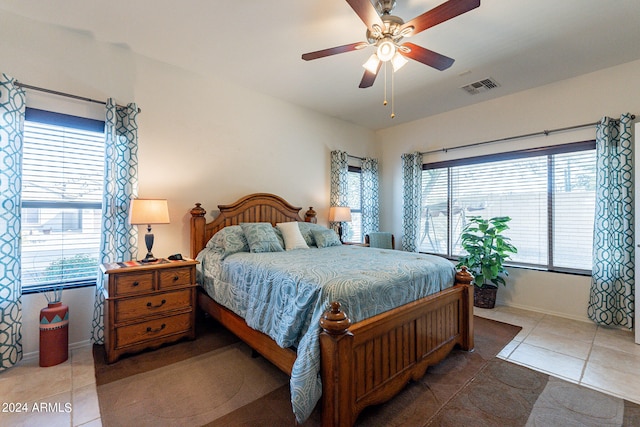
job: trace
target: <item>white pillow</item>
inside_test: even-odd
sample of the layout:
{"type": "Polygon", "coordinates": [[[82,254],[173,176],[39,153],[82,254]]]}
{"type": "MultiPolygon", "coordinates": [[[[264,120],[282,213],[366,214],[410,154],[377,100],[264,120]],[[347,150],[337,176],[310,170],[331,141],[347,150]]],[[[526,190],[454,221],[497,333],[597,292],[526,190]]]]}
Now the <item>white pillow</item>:
{"type": "Polygon", "coordinates": [[[301,232],[297,222],[288,222],[284,223],[279,223],[275,225],[281,231],[285,245],[285,250],[302,249],[307,249],[309,248],[301,232]]]}

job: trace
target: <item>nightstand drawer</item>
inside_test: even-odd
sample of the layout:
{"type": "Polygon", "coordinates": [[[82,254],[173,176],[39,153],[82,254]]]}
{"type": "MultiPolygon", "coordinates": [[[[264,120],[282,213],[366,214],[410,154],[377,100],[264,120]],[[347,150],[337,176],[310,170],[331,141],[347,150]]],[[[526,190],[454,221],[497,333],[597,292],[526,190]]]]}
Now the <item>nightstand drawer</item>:
{"type": "Polygon", "coordinates": [[[173,310],[191,307],[191,299],[192,289],[184,289],[184,290],[123,299],[115,300],[115,314],[114,321],[119,322],[173,310]]]}
{"type": "Polygon", "coordinates": [[[153,272],[149,271],[150,272],[145,272],[125,274],[115,276],[115,296],[119,296],[128,295],[145,292],[153,290],[153,272]]]}
{"type": "Polygon", "coordinates": [[[191,313],[186,313],[180,315],[172,316],[127,326],[116,329],[116,347],[118,348],[133,344],[137,344],[146,341],[156,340],[161,337],[182,332],[190,331],[191,325],[191,313]]]}
{"type": "Polygon", "coordinates": [[[194,281],[192,277],[192,268],[188,267],[181,267],[183,268],[168,269],[159,271],[159,289],[164,289],[172,287],[178,286],[191,285],[194,281]]]}

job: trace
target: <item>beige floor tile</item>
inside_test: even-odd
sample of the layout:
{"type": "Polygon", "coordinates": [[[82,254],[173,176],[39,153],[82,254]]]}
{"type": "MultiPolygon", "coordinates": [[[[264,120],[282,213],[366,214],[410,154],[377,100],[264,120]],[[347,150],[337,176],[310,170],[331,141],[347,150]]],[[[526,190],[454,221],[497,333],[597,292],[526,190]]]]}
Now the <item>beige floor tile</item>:
{"type": "Polygon", "coordinates": [[[511,316],[514,318],[526,319],[537,322],[543,319],[546,315],[543,313],[520,309],[520,308],[504,306],[497,306],[496,309],[500,316],[511,316]]]}
{"type": "Polygon", "coordinates": [[[636,378],[640,378],[640,356],[632,354],[627,352],[615,350],[607,347],[603,347],[598,345],[594,345],[588,360],[588,362],[613,370],[623,372],[631,376],[636,376],[636,378]]]}
{"type": "Polygon", "coordinates": [[[72,399],[73,407],[72,418],[73,426],[81,425],[100,417],[99,403],[95,384],[85,386],[76,388],[73,389],[72,399]]]}
{"type": "Polygon", "coordinates": [[[88,385],[95,384],[95,368],[93,359],[93,355],[84,353],[85,354],[74,355],[72,358],[72,385],[74,389],[76,388],[83,387],[88,385]]]}
{"type": "Polygon", "coordinates": [[[563,336],[558,334],[538,325],[526,338],[523,343],[547,349],[559,353],[585,360],[586,360],[591,349],[591,341],[586,341],[579,339],[574,339],[573,335],[563,336]]]}
{"type": "Polygon", "coordinates": [[[484,310],[481,315],[484,317],[522,327],[522,329],[514,339],[517,341],[523,341],[538,324],[545,315],[529,311],[501,306],[495,306],[497,307],[491,310],[484,310]],[[490,313],[486,313],[486,311],[490,311],[490,313]]]}
{"type": "Polygon", "coordinates": [[[600,326],[597,331],[594,341],[594,345],[610,348],[615,350],[622,351],[639,356],[640,356],[640,346],[634,342],[634,332],[625,329],[609,328],[600,326]]]}
{"type": "Polygon", "coordinates": [[[48,397],[71,391],[72,387],[72,373],[71,362],[67,361],[59,365],[43,368],[39,367],[39,359],[20,362],[17,366],[3,373],[0,377],[0,396],[9,401],[21,402],[28,401],[40,401],[48,397]]]}
{"type": "Polygon", "coordinates": [[[598,328],[594,323],[585,322],[569,319],[560,318],[555,316],[545,316],[538,324],[535,329],[535,330],[545,334],[554,334],[562,338],[565,338],[573,340],[581,340],[591,344],[593,341],[598,328]]]}
{"type": "Polygon", "coordinates": [[[72,364],[83,363],[89,363],[87,362],[93,363],[93,345],[85,346],[71,350],[71,356],[72,364]]]}
{"type": "Polygon", "coordinates": [[[574,357],[559,353],[543,348],[521,343],[506,360],[526,366],[532,369],[547,373],[576,383],[580,380],[585,361],[574,357]]]}
{"type": "Polygon", "coordinates": [[[599,390],[622,398],[640,404],[640,376],[637,372],[635,375],[629,375],[629,373],[613,369],[608,366],[593,362],[587,362],[586,368],[580,384],[594,388],[599,390]]]}
{"type": "Polygon", "coordinates": [[[474,315],[476,315],[485,318],[492,319],[495,314],[497,313],[497,309],[487,309],[476,307],[474,305],[473,311],[474,309],[474,315]]]}
{"type": "Polygon", "coordinates": [[[73,389],[90,385],[95,384],[95,372],[93,364],[89,365],[75,365],[74,363],[72,370],[72,385],[73,389]]]}

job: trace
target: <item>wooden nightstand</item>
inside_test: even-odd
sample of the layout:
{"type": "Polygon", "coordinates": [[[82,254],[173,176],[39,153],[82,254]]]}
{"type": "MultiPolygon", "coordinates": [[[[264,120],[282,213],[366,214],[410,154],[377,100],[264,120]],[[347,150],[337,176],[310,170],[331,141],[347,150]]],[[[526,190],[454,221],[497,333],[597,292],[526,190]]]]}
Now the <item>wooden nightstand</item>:
{"type": "Polygon", "coordinates": [[[105,288],[105,304],[104,317],[107,363],[113,363],[123,354],[155,347],[184,338],[195,339],[196,275],[195,267],[199,261],[192,260],[172,261],[162,259],[157,262],[146,264],[136,262],[110,263],[102,264],[101,269],[108,277],[108,284],[105,288]]]}

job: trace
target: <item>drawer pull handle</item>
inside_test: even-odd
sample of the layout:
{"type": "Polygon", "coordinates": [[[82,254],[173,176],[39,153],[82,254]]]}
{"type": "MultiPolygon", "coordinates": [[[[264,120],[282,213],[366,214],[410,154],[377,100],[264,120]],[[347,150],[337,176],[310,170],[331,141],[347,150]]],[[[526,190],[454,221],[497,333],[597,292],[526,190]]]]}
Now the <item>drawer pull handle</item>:
{"type": "Polygon", "coordinates": [[[139,282],[138,281],[134,281],[132,284],[133,287],[137,287],[139,284],[139,282]]]}
{"type": "Polygon", "coordinates": [[[147,307],[150,308],[158,308],[163,306],[166,302],[166,300],[164,299],[159,303],[161,304],[156,305],[152,305],[152,303],[150,302],[147,303],[147,307]]]}
{"type": "Polygon", "coordinates": [[[173,278],[174,281],[178,281],[179,280],[179,276],[177,275],[176,274],[173,278]]]}
{"type": "Polygon", "coordinates": [[[151,327],[147,327],[146,332],[149,333],[156,333],[161,331],[166,328],[166,324],[163,323],[160,328],[152,329],[151,327]]]}

